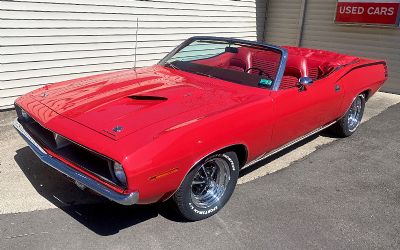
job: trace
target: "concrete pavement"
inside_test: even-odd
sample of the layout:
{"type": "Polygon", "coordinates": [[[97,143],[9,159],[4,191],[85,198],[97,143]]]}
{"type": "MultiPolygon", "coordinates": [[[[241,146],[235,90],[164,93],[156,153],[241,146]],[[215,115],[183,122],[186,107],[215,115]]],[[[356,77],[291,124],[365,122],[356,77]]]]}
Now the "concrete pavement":
{"type": "Polygon", "coordinates": [[[52,248],[75,249],[113,248],[117,249],[140,248],[229,248],[233,249],[246,248],[277,248],[281,249],[340,248],[399,248],[400,220],[398,216],[400,209],[400,170],[399,166],[400,158],[400,105],[391,106],[399,101],[400,97],[381,93],[368,102],[366,118],[373,118],[361,126],[359,131],[350,138],[336,140],[326,135],[317,136],[285,152],[279,157],[273,157],[242,173],[241,182],[226,208],[208,220],[194,223],[183,223],[163,204],[148,206],[123,207],[81,191],[52,170],[43,166],[10,127],[12,119],[5,115],[0,115],[1,126],[0,191],[0,248],[8,249],[27,248],[33,249],[52,248]],[[272,173],[283,166],[291,166],[280,171],[272,173]]]}

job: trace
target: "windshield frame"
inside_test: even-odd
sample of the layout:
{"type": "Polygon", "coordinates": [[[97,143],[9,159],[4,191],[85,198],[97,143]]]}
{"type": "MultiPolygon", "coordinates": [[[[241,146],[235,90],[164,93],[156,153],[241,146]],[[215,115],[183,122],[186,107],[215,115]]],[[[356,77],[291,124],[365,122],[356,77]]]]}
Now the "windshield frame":
{"type": "Polygon", "coordinates": [[[228,43],[233,44],[239,44],[256,47],[263,49],[276,51],[281,54],[281,58],[277,72],[271,88],[269,90],[278,90],[284,73],[288,56],[288,53],[286,49],[281,47],[264,43],[233,38],[229,38],[208,36],[195,36],[186,40],[179,45],[170,52],[162,59],[158,63],[158,65],[165,66],[168,60],[170,59],[181,50],[187,46],[195,41],[203,40],[206,41],[219,41],[228,43]]]}

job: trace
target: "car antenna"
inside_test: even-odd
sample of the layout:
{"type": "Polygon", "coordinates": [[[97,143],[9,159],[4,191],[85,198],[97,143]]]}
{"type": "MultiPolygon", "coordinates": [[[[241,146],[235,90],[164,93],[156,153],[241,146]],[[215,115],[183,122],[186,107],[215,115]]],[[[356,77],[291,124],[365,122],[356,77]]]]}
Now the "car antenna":
{"type": "Polygon", "coordinates": [[[138,34],[138,19],[137,17],[136,28],[136,36],[135,34],[136,38],[134,52],[134,71],[136,71],[136,67],[137,55],[137,50],[138,34]]]}

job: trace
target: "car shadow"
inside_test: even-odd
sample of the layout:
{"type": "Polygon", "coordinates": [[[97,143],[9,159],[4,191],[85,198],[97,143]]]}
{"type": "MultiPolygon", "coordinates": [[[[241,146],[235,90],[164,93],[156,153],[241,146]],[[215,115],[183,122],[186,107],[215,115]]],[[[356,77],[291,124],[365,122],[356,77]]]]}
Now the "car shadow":
{"type": "Polygon", "coordinates": [[[168,202],[152,204],[153,205],[143,205],[123,206],[95,194],[86,190],[82,191],[71,181],[68,178],[42,163],[29,147],[25,147],[16,151],[16,154],[14,158],[18,165],[37,192],[49,201],[86,227],[99,235],[106,236],[115,234],[124,228],[128,228],[153,218],[160,216],[175,222],[185,222],[177,213],[168,202]]]}

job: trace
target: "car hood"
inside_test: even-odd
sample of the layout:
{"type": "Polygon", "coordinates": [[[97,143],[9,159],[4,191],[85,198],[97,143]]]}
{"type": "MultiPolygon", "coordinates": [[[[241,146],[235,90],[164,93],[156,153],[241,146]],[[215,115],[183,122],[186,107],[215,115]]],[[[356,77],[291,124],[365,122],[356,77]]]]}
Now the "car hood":
{"type": "MultiPolygon", "coordinates": [[[[210,78],[178,71],[160,66],[152,66],[135,71],[130,70],[77,79],[46,86],[31,93],[32,97],[60,115],[70,119],[116,140],[153,124],[162,122],[170,118],[178,118],[175,123],[182,122],[182,115],[188,121],[202,117],[222,109],[230,108],[252,98],[248,90],[251,88],[213,79],[213,84],[210,84],[210,78]],[[232,85],[238,86],[234,88],[228,88],[232,85]]],[[[170,120],[168,126],[177,126],[170,120]]]]}

